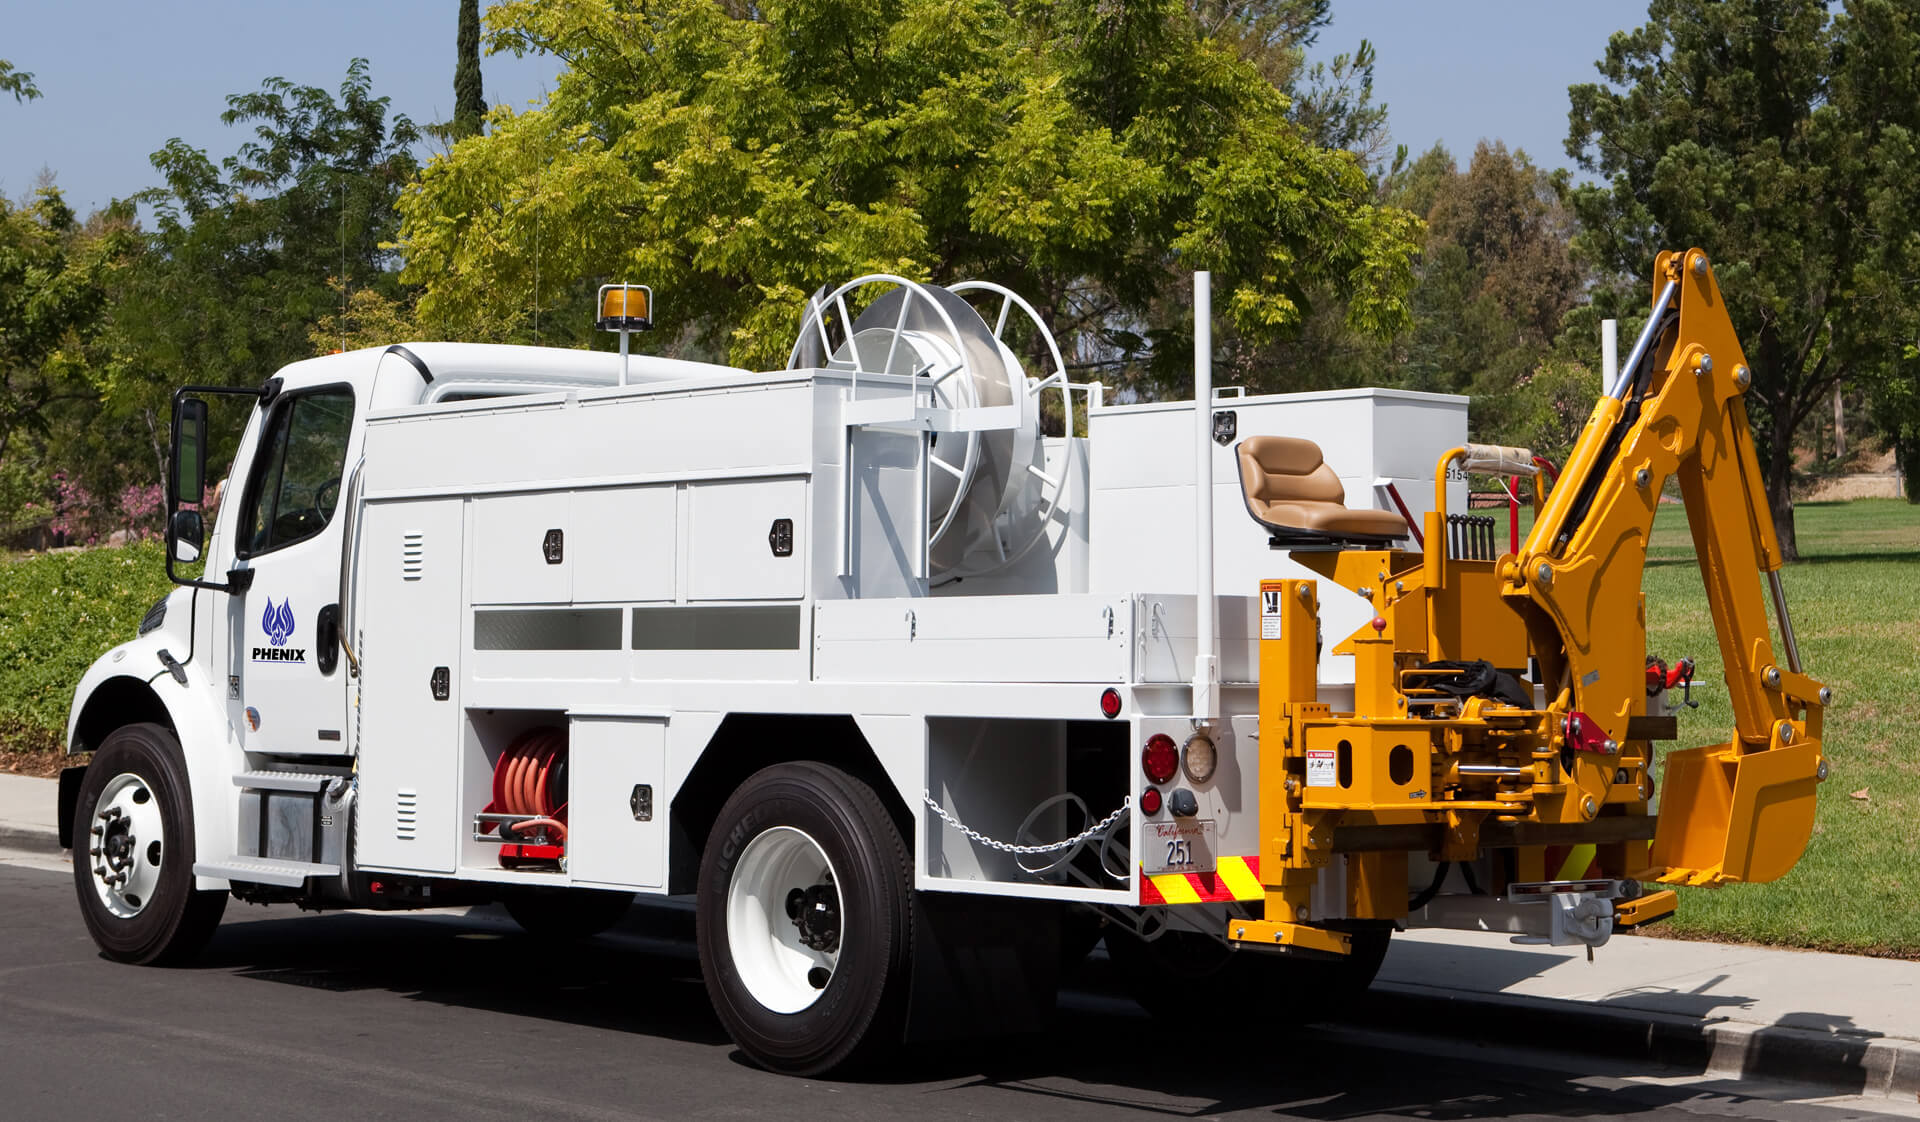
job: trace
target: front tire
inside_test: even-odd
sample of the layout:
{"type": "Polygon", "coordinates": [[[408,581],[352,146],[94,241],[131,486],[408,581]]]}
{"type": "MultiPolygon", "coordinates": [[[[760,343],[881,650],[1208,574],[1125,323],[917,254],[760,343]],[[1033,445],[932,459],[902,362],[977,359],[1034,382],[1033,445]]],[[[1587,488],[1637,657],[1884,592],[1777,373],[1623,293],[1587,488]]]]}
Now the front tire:
{"type": "Polygon", "coordinates": [[[82,915],[91,936],[107,958],[133,964],[164,964],[182,962],[197,954],[209,940],[225,909],[226,891],[197,891],[194,886],[195,841],[190,790],[180,745],[169,729],[145,722],[120,728],[108,736],[94,755],[78,793],[73,858],[74,877],[82,915]]]}
{"type": "Polygon", "coordinates": [[[900,1043],[911,963],[911,867],[906,844],[879,797],[868,784],[831,766],[805,762],[778,765],[754,774],[727,802],[716,819],[701,861],[696,912],[698,949],[706,985],[717,1014],[736,1044],[755,1063],[780,1073],[813,1075],[870,1061],[900,1043]]]}

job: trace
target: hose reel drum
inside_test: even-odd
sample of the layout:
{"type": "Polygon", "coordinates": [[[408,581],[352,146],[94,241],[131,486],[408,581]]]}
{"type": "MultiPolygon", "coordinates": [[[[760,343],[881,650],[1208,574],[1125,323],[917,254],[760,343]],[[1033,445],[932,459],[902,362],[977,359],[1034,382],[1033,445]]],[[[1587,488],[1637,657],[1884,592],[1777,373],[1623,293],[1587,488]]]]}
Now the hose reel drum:
{"type": "Polygon", "coordinates": [[[884,374],[912,378],[924,387],[934,408],[951,411],[1011,406],[1011,423],[933,430],[928,447],[928,520],[930,576],[937,581],[985,574],[1014,563],[1039,543],[1060,507],[1075,446],[1070,440],[1050,473],[1041,428],[1041,394],[1056,388],[1071,432],[1071,391],[1057,345],[1032,306],[1002,286],[973,281],[944,287],[879,274],[861,277],[811,299],[787,368],[827,368],[861,375],[884,374]],[[1017,307],[1044,339],[1053,368],[1043,379],[1030,378],[1016,353],[1002,340],[1010,314],[1017,307]],[[997,296],[1001,302],[992,328],[963,294],[977,298],[997,296]],[[871,298],[857,315],[849,315],[849,302],[871,298]]]}

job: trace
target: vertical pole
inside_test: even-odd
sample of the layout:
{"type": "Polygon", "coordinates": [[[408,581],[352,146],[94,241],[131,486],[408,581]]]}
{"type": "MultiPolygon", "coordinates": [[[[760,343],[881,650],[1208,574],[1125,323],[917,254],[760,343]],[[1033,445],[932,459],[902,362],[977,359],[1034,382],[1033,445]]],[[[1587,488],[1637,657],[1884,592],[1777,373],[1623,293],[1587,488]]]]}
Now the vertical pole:
{"type": "Polygon", "coordinates": [[[1214,587],[1211,298],[1210,273],[1202,270],[1194,275],[1195,521],[1196,606],[1197,610],[1195,665],[1192,685],[1194,717],[1198,723],[1210,724],[1216,715],[1216,686],[1218,678],[1216,643],[1217,604],[1214,587]]]}
{"type": "Polygon", "coordinates": [[[1613,319],[1603,319],[1601,323],[1603,390],[1613,385],[1618,373],[1618,344],[1617,321],[1613,319]]]}
{"type": "Polygon", "coordinates": [[[619,380],[619,385],[624,387],[628,384],[629,372],[629,331],[622,328],[619,332],[621,366],[619,380]]]}
{"type": "Polygon", "coordinates": [[[1835,460],[1842,461],[1846,460],[1846,427],[1841,386],[1836,385],[1833,392],[1834,454],[1835,460]]]}

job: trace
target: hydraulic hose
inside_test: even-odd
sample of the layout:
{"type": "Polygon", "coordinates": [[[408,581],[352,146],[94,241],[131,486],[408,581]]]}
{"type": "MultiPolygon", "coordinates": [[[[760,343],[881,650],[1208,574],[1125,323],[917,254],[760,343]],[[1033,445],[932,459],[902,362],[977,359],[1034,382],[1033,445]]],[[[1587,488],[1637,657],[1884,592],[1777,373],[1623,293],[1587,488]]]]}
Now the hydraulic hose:
{"type": "Polygon", "coordinates": [[[1435,869],[1431,883],[1408,903],[1408,913],[1416,912],[1424,908],[1439,894],[1451,865],[1451,862],[1440,862],[1435,869]]]}

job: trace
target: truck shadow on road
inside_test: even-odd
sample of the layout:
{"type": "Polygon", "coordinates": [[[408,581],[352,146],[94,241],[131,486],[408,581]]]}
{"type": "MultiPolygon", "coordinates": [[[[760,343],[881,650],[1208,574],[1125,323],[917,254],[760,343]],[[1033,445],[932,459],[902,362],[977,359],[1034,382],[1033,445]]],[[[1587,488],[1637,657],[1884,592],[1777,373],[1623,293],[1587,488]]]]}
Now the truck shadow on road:
{"type": "MultiPolygon", "coordinates": [[[[1245,1112],[1324,1120],[1388,1117],[1450,1120],[1531,1116],[1580,1117],[1694,1113],[1707,1101],[1713,1113],[1744,1114],[1743,1102],[1771,1118],[1835,1119],[1860,1113],[1798,1103],[1730,1082],[1663,1086],[1630,1081],[1653,1067],[1580,1060],[1581,1022],[1571,1018],[1542,1046],[1556,1053],[1551,1063],[1482,1041],[1444,1018],[1380,1029],[1396,1015],[1371,998],[1324,1024],[1280,1028],[1257,1011],[1196,1010],[1190,1027],[1155,1023],[1123,995],[1101,955],[1070,978],[1051,1026],[1009,1026],[1010,1034],[989,1040],[912,1046],[884,1067],[831,1085],[884,1111],[910,1092],[922,1101],[1022,1117],[1105,1117],[1126,1112],[1193,1117],[1245,1112]]],[[[639,1034],[713,1048],[718,1067],[755,1079],[711,1012],[692,948],[692,916],[685,910],[638,907],[613,934],[563,946],[532,939],[486,909],[469,916],[292,915],[234,910],[200,965],[249,979],[342,992],[380,990],[412,1000],[533,1020],[542,1036],[573,1026],[564,1039],[617,1057],[631,1052],[621,1036],[639,1034]]]]}
{"type": "Polygon", "coordinates": [[[278,907],[246,922],[225,922],[198,965],[230,971],[241,977],[334,991],[383,990],[417,1000],[617,1032],[632,1032],[709,1045],[726,1044],[728,1039],[710,1009],[690,943],[681,945],[668,930],[654,935],[645,923],[624,925],[619,936],[558,944],[525,936],[505,918],[358,914],[292,915],[278,907]]]}

